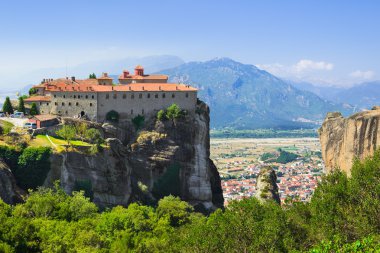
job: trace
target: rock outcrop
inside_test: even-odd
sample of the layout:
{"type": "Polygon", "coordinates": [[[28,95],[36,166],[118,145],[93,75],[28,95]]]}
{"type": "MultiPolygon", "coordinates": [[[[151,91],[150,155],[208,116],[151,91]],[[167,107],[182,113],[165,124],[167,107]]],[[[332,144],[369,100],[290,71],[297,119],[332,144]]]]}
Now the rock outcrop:
{"type": "Polygon", "coordinates": [[[352,165],[355,158],[363,159],[374,154],[374,151],[379,148],[380,140],[380,126],[379,122],[380,118],[380,106],[376,106],[371,110],[365,111],[357,113],[345,119],[341,114],[336,112],[332,113],[328,113],[319,131],[319,136],[321,145],[322,155],[327,172],[338,168],[350,175],[352,165]]]}
{"type": "Polygon", "coordinates": [[[223,207],[223,196],[219,174],[214,164],[209,158],[210,152],[209,145],[209,108],[204,102],[198,102],[197,111],[194,115],[187,115],[175,120],[158,121],[154,118],[145,120],[143,129],[136,131],[130,122],[121,122],[117,124],[107,123],[102,126],[105,137],[115,137],[107,139],[107,148],[95,155],[88,155],[76,152],[61,153],[52,155],[51,162],[52,166],[44,185],[52,185],[58,178],[66,192],[70,192],[85,184],[91,190],[93,201],[102,207],[121,205],[125,206],[134,201],[147,202],[153,202],[168,194],[179,196],[201,210],[213,210],[219,207],[223,207]]]}
{"type": "Polygon", "coordinates": [[[26,193],[16,185],[16,182],[14,177],[10,169],[6,163],[5,164],[1,158],[0,160],[0,199],[1,199],[6,203],[11,204],[15,204],[23,201],[23,197],[26,193]]]}
{"type": "Polygon", "coordinates": [[[266,167],[262,167],[257,178],[256,189],[256,198],[260,200],[262,202],[270,201],[274,201],[280,204],[280,199],[278,191],[277,180],[276,172],[274,171],[272,167],[268,166],[264,166],[266,167]]]}

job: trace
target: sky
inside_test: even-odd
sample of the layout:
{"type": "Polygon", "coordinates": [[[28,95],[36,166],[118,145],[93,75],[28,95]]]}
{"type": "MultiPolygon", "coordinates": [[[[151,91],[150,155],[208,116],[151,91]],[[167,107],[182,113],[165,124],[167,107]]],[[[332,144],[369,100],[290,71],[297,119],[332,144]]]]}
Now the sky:
{"type": "Polygon", "coordinates": [[[285,79],[310,82],[320,85],[350,86],[356,83],[380,79],[380,14],[380,1],[339,1],[323,0],[315,1],[293,0],[286,1],[220,0],[147,0],[143,1],[113,0],[67,0],[63,1],[27,0],[0,1],[0,92],[27,85],[36,80],[28,80],[29,73],[46,69],[73,67],[85,63],[117,60],[128,57],[140,57],[154,55],[176,55],[187,61],[203,61],[218,57],[228,57],[241,62],[255,65],[285,79]]]}

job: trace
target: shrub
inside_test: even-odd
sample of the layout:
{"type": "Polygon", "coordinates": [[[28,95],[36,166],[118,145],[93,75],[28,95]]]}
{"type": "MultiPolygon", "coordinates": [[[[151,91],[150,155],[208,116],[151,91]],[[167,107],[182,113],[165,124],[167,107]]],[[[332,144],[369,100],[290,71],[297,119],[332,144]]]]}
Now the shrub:
{"type": "Polygon", "coordinates": [[[20,112],[21,112],[25,113],[25,109],[24,100],[22,96],[18,98],[20,99],[19,100],[18,109],[16,109],[20,112]]]}
{"type": "Polygon", "coordinates": [[[167,135],[165,134],[159,133],[155,131],[150,131],[152,132],[146,131],[142,131],[139,135],[136,141],[137,141],[138,144],[154,144],[158,141],[163,139],[166,138],[167,135]]]}

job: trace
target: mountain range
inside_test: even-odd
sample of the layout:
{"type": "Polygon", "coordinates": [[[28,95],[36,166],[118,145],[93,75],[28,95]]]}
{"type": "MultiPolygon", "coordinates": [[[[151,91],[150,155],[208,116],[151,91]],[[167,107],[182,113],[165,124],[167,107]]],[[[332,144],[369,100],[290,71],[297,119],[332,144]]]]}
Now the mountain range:
{"type": "Polygon", "coordinates": [[[298,89],[282,79],[276,77],[271,74],[252,65],[240,63],[228,58],[218,58],[204,62],[192,62],[186,63],[171,69],[161,70],[160,73],[169,75],[171,82],[186,83],[194,86],[199,89],[199,97],[211,106],[211,121],[212,127],[217,128],[230,127],[236,129],[266,128],[285,129],[315,127],[320,124],[326,113],[330,111],[340,111],[347,114],[352,112],[353,108],[349,106],[331,102],[318,96],[312,92],[298,89]]]}

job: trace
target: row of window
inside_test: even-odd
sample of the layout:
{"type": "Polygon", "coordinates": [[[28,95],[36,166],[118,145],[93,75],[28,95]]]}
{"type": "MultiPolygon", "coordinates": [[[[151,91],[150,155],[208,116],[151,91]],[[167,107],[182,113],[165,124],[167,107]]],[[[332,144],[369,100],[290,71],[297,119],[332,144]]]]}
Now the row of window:
{"type": "MultiPolygon", "coordinates": [[[[73,97],[74,99],[78,98],[79,99],[83,98],[88,99],[89,97],[89,95],[84,95],[86,96],[82,95],[74,95],[69,97],[73,97]]],[[[91,98],[93,99],[96,97],[93,95],[91,95],[91,98]]],[[[64,98],[66,98],[66,95],[61,96],[64,98]]],[[[54,98],[58,97],[56,96],[58,95],[54,95],[54,98]]]]}
{"type": "MultiPolygon", "coordinates": [[[[113,95],[114,100],[115,99],[117,99],[117,95],[115,92],[113,95]]],[[[124,99],[128,98],[127,97],[127,94],[123,94],[122,97],[124,99]]],[[[141,99],[142,97],[143,99],[143,95],[141,92],[138,97],[141,99]]],[[[106,99],[109,99],[110,98],[110,94],[106,94],[106,99]]],[[[135,98],[135,95],[133,94],[131,94],[130,98],[133,99],[135,98]]],[[[151,95],[149,92],[147,95],[147,98],[150,98],[151,96],[151,95]]],[[[166,96],[166,95],[164,92],[162,95],[162,98],[165,98],[166,96]]],[[[170,95],[172,96],[170,97],[175,98],[175,94],[174,93],[170,95]]],[[[160,96],[157,94],[155,94],[154,97],[157,98],[160,96]]],[[[187,99],[189,96],[189,94],[187,93],[185,95],[187,99]]]]}
{"type": "MultiPolygon", "coordinates": [[[[70,102],[68,102],[68,106],[71,106],[73,104],[70,102]]],[[[61,105],[64,106],[65,106],[65,102],[62,102],[61,105]]],[[[75,105],[78,106],[79,106],[79,102],[76,102],[75,105]]],[[[55,105],[58,106],[58,102],[55,102],[55,105]]],[[[90,106],[93,106],[93,103],[89,103],[90,106]]],[[[47,104],[48,106],[48,103],[47,104]]]]}

